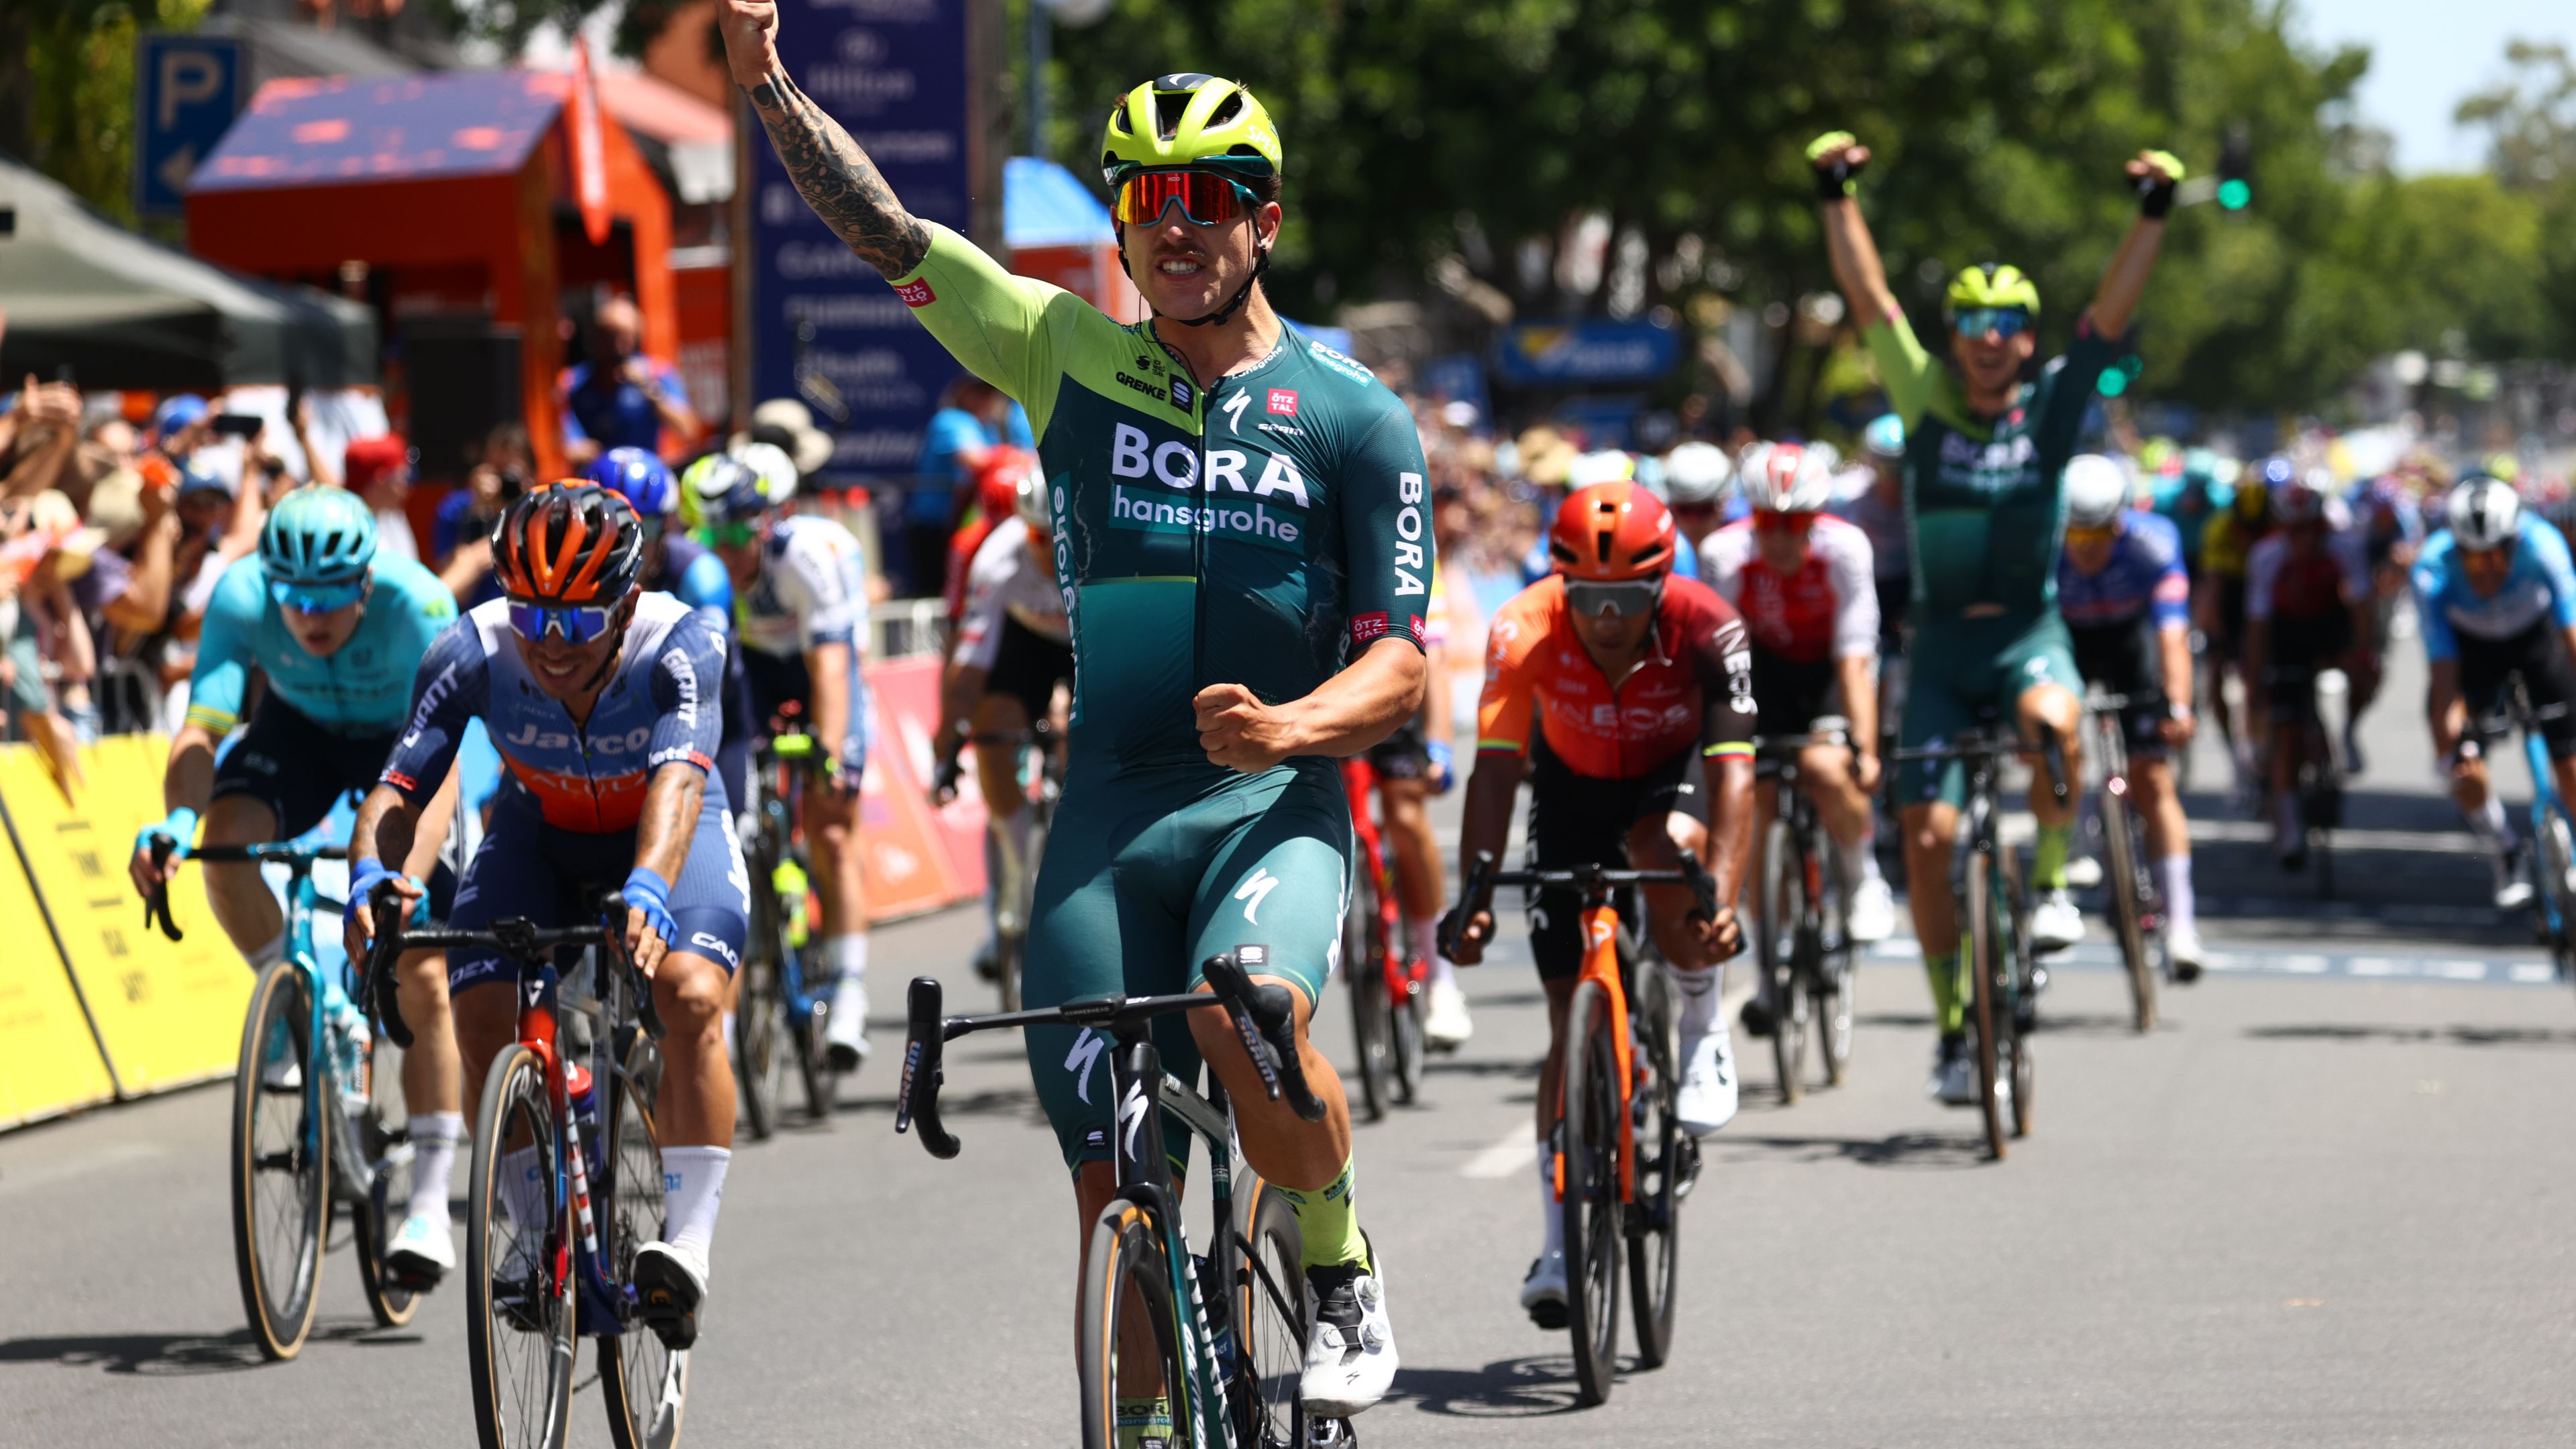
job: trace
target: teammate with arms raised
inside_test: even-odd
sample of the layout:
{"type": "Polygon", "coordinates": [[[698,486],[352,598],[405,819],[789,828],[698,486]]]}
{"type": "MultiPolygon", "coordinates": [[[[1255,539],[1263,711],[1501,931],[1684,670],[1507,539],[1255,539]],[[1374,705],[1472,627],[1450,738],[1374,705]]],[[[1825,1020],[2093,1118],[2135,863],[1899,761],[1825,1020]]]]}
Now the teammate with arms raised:
{"type": "MultiPolygon", "coordinates": [[[[776,8],[764,0],[725,0],[719,16],[731,70],[803,196],[966,366],[1026,407],[1049,482],[1057,580],[1066,597],[1076,676],[1066,790],[1036,888],[1024,999],[1034,1008],[1104,991],[1154,992],[1190,984],[1211,953],[1261,943],[1276,978],[1297,996],[1300,1039],[1336,951],[1347,884],[1351,821],[1335,758],[1366,749],[1415,713],[1423,686],[1423,614],[1432,581],[1424,462],[1410,414],[1363,369],[1283,326],[1258,284],[1280,225],[1281,141],[1261,105],[1237,84],[1198,74],[1161,76],[1121,96],[1107,123],[1101,153],[1125,266],[1154,318],[1123,328],[1071,293],[1011,275],[962,237],[908,214],[851,136],[794,85],[775,53],[776,8]]],[[[1348,1105],[1328,1060],[1301,1039],[1302,1067],[1329,1110],[1314,1124],[1271,1100],[1222,1012],[1203,1011],[1156,1038],[1168,1066],[1188,1078],[1204,1054],[1233,1102],[1244,1155],[1296,1208],[1316,1310],[1301,1389],[1310,1412],[1333,1418],[1365,1410],[1385,1393],[1397,1362],[1378,1253],[1356,1225],[1348,1105]]],[[[1097,1033],[1061,1028],[1026,1033],[1033,1075],[1072,1169],[1084,1232],[1110,1197],[1108,1072],[1097,1033]]],[[[1147,1399],[1125,1416],[1138,1439],[1168,1435],[1168,1410],[1147,1399]]]]}

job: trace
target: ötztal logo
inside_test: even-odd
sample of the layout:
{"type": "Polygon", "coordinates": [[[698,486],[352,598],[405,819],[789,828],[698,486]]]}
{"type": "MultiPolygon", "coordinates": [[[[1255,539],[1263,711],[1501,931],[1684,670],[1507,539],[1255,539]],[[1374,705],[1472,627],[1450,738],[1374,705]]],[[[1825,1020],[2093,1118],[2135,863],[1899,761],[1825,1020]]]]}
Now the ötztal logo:
{"type": "Polygon", "coordinates": [[[916,308],[928,305],[936,300],[934,291],[925,279],[916,279],[911,282],[895,286],[894,290],[897,296],[909,306],[916,308]]]}
{"type": "Polygon", "coordinates": [[[1267,410],[1269,414],[1293,418],[1298,415],[1298,393],[1292,389],[1273,388],[1267,391],[1267,410]]]}
{"type": "Polygon", "coordinates": [[[1354,643],[1365,644],[1386,636],[1390,631],[1389,615],[1384,610],[1354,616],[1351,621],[1351,632],[1354,643]]]}

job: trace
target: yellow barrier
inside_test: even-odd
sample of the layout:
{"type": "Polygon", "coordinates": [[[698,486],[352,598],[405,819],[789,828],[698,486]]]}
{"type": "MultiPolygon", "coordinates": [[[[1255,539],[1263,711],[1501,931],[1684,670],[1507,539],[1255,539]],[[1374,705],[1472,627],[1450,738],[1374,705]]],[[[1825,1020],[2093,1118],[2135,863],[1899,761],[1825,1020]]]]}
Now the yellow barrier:
{"type": "Polygon", "coordinates": [[[43,923],[42,915],[15,852],[0,839],[0,1128],[10,1127],[109,1099],[115,1092],[78,999],[43,923]]]}
{"type": "MultiPolygon", "coordinates": [[[[231,1072],[253,976],[211,915],[198,872],[185,870],[169,895],[185,942],[173,943],[143,923],[142,908],[125,870],[135,835],[144,824],[162,818],[161,785],[169,743],[162,736],[119,736],[82,751],[86,783],[77,802],[67,802],[31,746],[0,747],[0,796],[26,856],[27,873],[57,932],[81,1001],[87,1004],[120,1096],[134,1096],[231,1072]]],[[[22,931],[15,913],[0,910],[9,922],[1,947],[14,959],[25,946],[50,956],[41,919],[30,909],[22,931]]]]}

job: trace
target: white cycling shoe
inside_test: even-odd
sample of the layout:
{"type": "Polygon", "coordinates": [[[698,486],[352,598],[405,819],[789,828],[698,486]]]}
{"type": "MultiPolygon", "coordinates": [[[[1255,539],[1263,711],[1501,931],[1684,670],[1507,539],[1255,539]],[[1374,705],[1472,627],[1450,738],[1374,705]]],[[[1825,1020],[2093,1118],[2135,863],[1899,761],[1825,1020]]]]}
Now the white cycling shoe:
{"type": "Polygon", "coordinates": [[[1947,1106],[1967,1106],[1977,1101],[1977,1084],[1974,1065],[1964,1037],[1943,1038],[1937,1047],[1932,1077],[1927,1086],[1929,1093],[1947,1106]]]}
{"type": "Polygon", "coordinates": [[[2498,910],[2517,910],[2530,905],[2534,892],[2525,867],[2525,847],[2518,843],[2501,854],[2491,855],[2490,862],[2495,875],[2494,904],[2498,910]]]}
{"type": "Polygon", "coordinates": [[[433,1220],[429,1214],[413,1213],[404,1219],[387,1248],[386,1264],[397,1277],[419,1283],[434,1284],[455,1267],[456,1259],[447,1217],[442,1213],[433,1220]]]}
{"type": "Polygon", "coordinates": [[[1676,1115],[1683,1130],[1694,1137],[1707,1136],[1724,1126],[1738,1112],[1739,1087],[1732,1050],[1731,1033],[1721,1027],[1698,1036],[1684,1036],[1681,1045],[1681,1080],[1677,1096],[1676,1115]]]}
{"type": "Polygon", "coordinates": [[[644,1244],[635,1254],[631,1271],[641,1317],[670,1350],[686,1350],[693,1345],[698,1329],[697,1317],[707,1291],[708,1266],[694,1251],[681,1245],[657,1240],[644,1244]]]}
{"type": "Polygon", "coordinates": [[[2082,914],[2065,888],[2044,892],[2031,911],[2032,944],[2036,950],[2044,952],[2063,951],[2082,941],[2085,931],[2082,914]]]}
{"type": "Polygon", "coordinates": [[[1386,1394],[1398,1365],[1380,1267],[1372,1243],[1368,1262],[1311,1267],[1305,1271],[1313,1318],[1300,1385],[1300,1398],[1311,1415],[1324,1418],[1346,1418],[1372,1407],[1386,1394]]]}
{"type": "Polygon", "coordinates": [[[2173,978],[2179,983],[2188,984],[2197,980],[2202,973],[2206,960],[2203,945],[2195,929],[2168,930],[2166,942],[2166,951],[2173,978]]]}
{"type": "Polygon", "coordinates": [[[1428,988],[1427,1012],[1424,1028],[1426,1042],[1435,1049],[1454,1050],[1469,1040],[1474,1030],[1463,991],[1454,981],[1433,981],[1428,988]]]}
{"type": "Polygon", "coordinates": [[[839,980],[832,997],[826,1030],[827,1045],[834,1069],[844,1072],[854,1071],[864,1064],[870,1049],[866,1036],[867,998],[862,977],[844,977],[839,980]]]}
{"type": "Polygon", "coordinates": [[[1561,1329],[1566,1325],[1568,1310],[1567,1267],[1562,1249],[1543,1253],[1532,1265],[1520,1291],[1519,1303],[1537,1327],[1552,1331],[1561,1329]]]}
{"type": "Polygon", "coordinates": [[[1853,890],[1847,915],[1847,929],[1852,942],[1870,944],[1886,940],[1895,932],[1896,912],[1891,887],[1884,878],[1861,881],[1853,890]]]}

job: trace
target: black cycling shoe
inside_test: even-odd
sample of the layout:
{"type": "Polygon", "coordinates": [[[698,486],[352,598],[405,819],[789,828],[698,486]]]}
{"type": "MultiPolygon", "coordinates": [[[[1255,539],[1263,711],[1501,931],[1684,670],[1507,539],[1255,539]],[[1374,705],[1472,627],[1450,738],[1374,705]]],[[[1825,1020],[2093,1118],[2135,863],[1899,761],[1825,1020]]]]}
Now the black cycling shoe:
{"type": "Polygon", "coordinates": [[[631,1270],[640,1316],[670,1350],[690,1349],[697,1334],[696,1314],[705,1294],[704,1270],[690,1260],[690,1255],[663,1242],[649,1242],[637,1251],[631,1270]]]}

